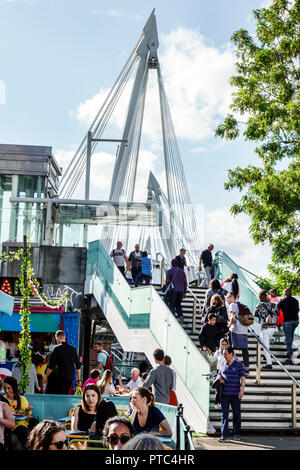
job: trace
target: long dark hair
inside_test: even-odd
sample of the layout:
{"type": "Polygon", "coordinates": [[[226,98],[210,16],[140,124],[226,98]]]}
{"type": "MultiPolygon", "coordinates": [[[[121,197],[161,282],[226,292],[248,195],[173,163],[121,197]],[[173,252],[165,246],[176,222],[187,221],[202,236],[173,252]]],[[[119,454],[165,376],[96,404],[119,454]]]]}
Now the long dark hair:
{"type": "Polygon", "coordinates": [[[89,408],[89,406],[86,401],[85,396],[85,395],[88,390],[92,390],[96,392],[98,396],[98,402],[97,400],[96,410],[101,400],[101,395],[99,387],[95,384],[87,384],[83,391],[82,400],[81,406],[82,406],[83,411],[87,412],[90,411],[89,408]]]}
{"type": "Polygon", "coordinates": [[[17,380],[15,378],[11,376],[7,376],[4,380],[4,385],[7,384],[12,387],[13,393],[13,399],[17,401],[17,408],[18,410],[21,409],[21,396],[20,394],[17,380]]]}
{"type": "Polygon", "coordinates": [[[54,421],[50,420],[44,420],[36,425],[32,431],[31,431],[26,444],[26,450],[40,450],[47,451],[49,448],[50,443],[51,445],[53,435],[61,431],[65,431],[64,427],[58,423],[54,421]]]}
{"type": "Polygon", "coordinates": [[[239,290],[239,285],[237,279],[238,279],[238,275],[236,273],[232,273],[230,277],[223,282],[232,282],[232,292],[235,297],[236,298],[238,294],[239,290]]]}
{"type": "Polygon", "coordinates": [[[155,401],[153,393],[147,388],[145,387],[138,387],[134,389],[134,390],[140,394],[142,398],[146,397],[147,401],[147,404],[149,407],[154,406],[155,408],[155,401]]]}
{"type": "Polygon", "coordinates": [[[215,278],[214,278],[212,279],[211,279],[210,283],[209,288],[215,291],[218,291],[216,290],[221,289],[221,286],[219,280],[215,278]]]}

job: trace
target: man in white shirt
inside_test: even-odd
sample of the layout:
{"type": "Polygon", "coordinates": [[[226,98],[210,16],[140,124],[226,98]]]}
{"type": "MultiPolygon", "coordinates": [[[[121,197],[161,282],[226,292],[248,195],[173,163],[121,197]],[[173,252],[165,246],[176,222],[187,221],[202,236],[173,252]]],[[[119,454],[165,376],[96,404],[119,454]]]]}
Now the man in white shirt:
{"type": "Polygon", "coordinates": [[[241,349],[243,358],[243,363],[245,371],[245,376],[249,375],[249,363],[248,340],[248,327],[243,325],[239,321],[239,305],[235,296],[233,293],[229,293],[226,295],[226,299],[228,314],[230,320],[227,324],[228,328],[231,333],[232,347],[235,349],[241,349]]]}
{"type": "Polygon", "coordinates": [[[129,391],[130,391],[138,387],[144,386],[143,385],[143,383],[140,377],[140,372],[138,368],[133,368],[131,371],[131,379],[127,385],[125,386],[123,385],[122,380],[122,374],[121,374],[118,376],[119,382],[120,387],[129,391]]]}
{"type": "Polygon", "coordinates": [[[128,268],[128,259],[126,255],[126,253],[124,249],[122,249],[122,242],[118,240],[117,244],[117,248],[112,250],[110,254],[110,257],[112,257],[114,262],[120,271],[123,275],[125,278],[125,271],[124,260],[128,268]]]}

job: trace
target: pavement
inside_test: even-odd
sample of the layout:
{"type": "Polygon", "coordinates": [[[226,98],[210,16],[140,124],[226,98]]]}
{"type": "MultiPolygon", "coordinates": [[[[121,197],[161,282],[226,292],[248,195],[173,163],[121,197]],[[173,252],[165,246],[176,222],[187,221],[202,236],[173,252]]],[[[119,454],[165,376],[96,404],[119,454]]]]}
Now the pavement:
{"type": "Polygon", "coordinates": [[[259,450],[300,450],[300,436],[266,435],[241,435],[241,440],[236,442],[233,438],[230,442],[223,443],[218,441],[220,435],[213,437],[209,436],[195,437],[193,439],[196,450],[247,450],[247,451],[252,450],[258,451],[259,450]]]}

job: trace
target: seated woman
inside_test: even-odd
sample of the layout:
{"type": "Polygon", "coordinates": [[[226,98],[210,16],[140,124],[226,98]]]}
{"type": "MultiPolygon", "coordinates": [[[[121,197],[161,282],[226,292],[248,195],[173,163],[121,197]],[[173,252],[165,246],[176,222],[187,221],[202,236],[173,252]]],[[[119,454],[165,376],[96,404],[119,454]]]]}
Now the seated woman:
{"type": "Polygon", "coordinates": [[[102,434],[105,423],[110,418],[118,415],[116,408],[114,404],[111,400],[107,399],[101,399],[100,389],[96,386],[98,389],[100,396],[100,401],[97,407],[96,418],[92,425],[90,429],[91,433],[95,433],[94,434],[93,438],[98,439],[102,439],[102,434]]]}
{"type": "Polygon", "coordinates": [[[15,426],[15,422],[14,417],[10,408],[9,404],[3,399],[4,400],[0,400],[0,451],[5,449],[5,430],[8,429],[12,430],[15,426]]]}
{"type": "Polygon", "coordinates": [[[108,370],[105,370],[100,380],[98,380],[97,385],[99,387],[101,395],[106,395],[115,396],[116,394],[116,390],[113,383],[112,376],[112,372],[110,369],[106,369],[108,370]]]}
{"type": "Polygon", "coordinates": [[[73,413],[71,424],[71,429],[73,430],[88,431],[91,427],[96,418],[96,414],[98,406],[101,400],[101,396],[100,391],[96,384],[87,384],[83,391],[82,400],[81,404],[75,407],[73,413]]]}
{"type": "Polygon", "coordinates": [[[104,427],[103,432],[103,437],[104,445],[111,450],[123,450],[125,445],[132,437],[134,432],[132,424],[130,420],[123,416],[115,416],[107,420],[104,427]]]}
{"type": "Polygon", "coordinates": [[[146,387],[138,387],[131,392],[131,397],[130,404],[133,409],[132,418],[133,426],[135,434],[148,432],[154,435],[170,437],[172,436],[172,430],[167,420],[161,411],[155,407],[154,396],[146,387]]]}
{"type": "Polygon", "coordinates": [[[97,380],[98,381],[100,376],[100,372],[99,369],[92,369],[90,373],[90,377],[85,381],[82,387],[82,391],[83,391],[85,387],[89,384],[97,384],[97,380]]]}
{"type": "Polygon", "coordinates": [[[46,451],[55,450],[53,451],[62,450],[67,450],[67,441],[65,435],[65,431],[63,426],[56,422],[51,420],[45,420],[36,425],[31,432],[27,441],[26,446],[26,450],[39,450],[46,451]]]}
{"type": "MultiPolygon", "coordinates": [[[[16,416],[16,413],[30,416],[33,408],[28,402],[26,398],[20,394],[17,381],[14,377],[6,377],[4,380],[5,397],[8,401],[10,406],[16,416]]],[[[12,431],[17,437],[23,447],[24,447],[28,436],[30,432],[28,428],[28,423],[27,419],[25,420],[16,421],[15,426],[12,431]]]]}

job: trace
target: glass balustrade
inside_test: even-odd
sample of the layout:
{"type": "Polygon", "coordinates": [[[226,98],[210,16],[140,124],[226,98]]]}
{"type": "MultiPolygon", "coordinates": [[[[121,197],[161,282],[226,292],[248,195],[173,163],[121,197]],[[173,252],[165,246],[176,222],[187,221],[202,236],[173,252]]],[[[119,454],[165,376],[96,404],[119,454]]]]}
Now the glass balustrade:
{"type": "MultiPolygon", "coordinates": [[[[152,286],[147,286],[132,290],[99,241],[89,243],[89,248],[87,268],[87,276],[98,275],[104,290],[109,294],[127,324],[129,328],[149,328],[154,337],[164,352],[172,357],[172,365],[196,401],[207,416],[209,411],[209,380],[201,374],[209,373],[209,365],[203,357],[177,320],[152,286]]],[[[98,295],[104,302],[103,291],[98,295]]]]}

